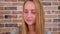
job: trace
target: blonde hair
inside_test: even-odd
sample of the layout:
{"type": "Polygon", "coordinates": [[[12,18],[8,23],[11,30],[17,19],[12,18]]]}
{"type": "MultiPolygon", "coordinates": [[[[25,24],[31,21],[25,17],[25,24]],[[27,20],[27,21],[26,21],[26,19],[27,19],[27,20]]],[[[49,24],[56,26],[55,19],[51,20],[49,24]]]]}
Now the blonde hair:
{"type": "MultiPolygon", "coordinates": [[[[44,23],[45,25],[44,14],[42,4],[39,0],[26,0],[24,3],[23,8],[23,12],[24,10],[24,6],[27,1],[33,1],[35,3],[37,12],[36,25],[35,24],[36,30],[36,34],[44,34],[44,23]]],[[[22,28],[22,34],[27,34],[27,28],[25,23],[24,22],[24,17],[23,15],[23,19],[22,28]]]]}

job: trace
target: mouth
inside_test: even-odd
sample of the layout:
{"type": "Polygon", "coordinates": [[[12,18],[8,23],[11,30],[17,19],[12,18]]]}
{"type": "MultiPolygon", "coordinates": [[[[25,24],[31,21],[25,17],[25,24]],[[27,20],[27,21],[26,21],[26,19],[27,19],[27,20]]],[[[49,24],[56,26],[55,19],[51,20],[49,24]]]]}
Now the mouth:
{"type": "Polygon", "coordinates": [[[27,19],[28,22],[31,22],[33,20],[27,19]]]}

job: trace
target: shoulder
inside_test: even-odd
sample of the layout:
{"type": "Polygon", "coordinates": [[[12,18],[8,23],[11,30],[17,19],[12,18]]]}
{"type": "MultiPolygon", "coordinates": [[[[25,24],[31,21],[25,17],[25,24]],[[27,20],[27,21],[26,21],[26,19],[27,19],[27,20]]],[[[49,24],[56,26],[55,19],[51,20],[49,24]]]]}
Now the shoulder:
{"type": "Polygon", "coordinates": [[[19,28],[17,28],[15,29],[10,33],[13,34],[19,34],[19,28]]]}
{"type": "Polygon", "coordinates": [[[51,34],[51,31],[47,29],[45,29],[45,34],[51,34]]]}

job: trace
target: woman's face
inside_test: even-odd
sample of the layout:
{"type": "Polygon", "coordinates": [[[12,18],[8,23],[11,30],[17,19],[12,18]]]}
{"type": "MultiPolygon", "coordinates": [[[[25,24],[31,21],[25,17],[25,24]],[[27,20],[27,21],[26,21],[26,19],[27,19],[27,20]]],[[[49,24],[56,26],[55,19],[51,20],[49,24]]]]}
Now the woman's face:
{"type": "Polygon", "coordinates": [[[25,22],[29,25],[31,25],[35,23],[36,15],[36,11],[35,4],[33,2],[29,1],[28,0],[25,4],[24,9],[24,18],[25,22]]]}

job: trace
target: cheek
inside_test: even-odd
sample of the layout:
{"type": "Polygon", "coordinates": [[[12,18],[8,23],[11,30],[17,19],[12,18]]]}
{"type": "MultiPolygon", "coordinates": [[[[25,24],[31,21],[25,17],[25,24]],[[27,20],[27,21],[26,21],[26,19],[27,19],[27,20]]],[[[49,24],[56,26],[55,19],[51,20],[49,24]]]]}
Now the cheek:
{"type": "Polygon", "coordinates": [[[36,15],[33,15],[33,19],[35,20],[36,19],[36,15]]]}
{"type": "Polygon", "coordinates": [[[36,15],[32,15],[32,24],[34,24],[36,20],[36,15]]]}
{"type": "Polygon", "coordinates": [[[33,18],[36,18],[36,14],[32,14],[33,18]]]}
{"type": "Polygon", "coordinates": [[[25,15],[24,13],[24,19],[25,23],[27,20],[26,19],[28,18],[26,13],[25,15]]]}
{"type": "Polygon", "coordinates": [[[25,13],[24,16],[24,21],[26,19],[27,15],[25,13]]]}

